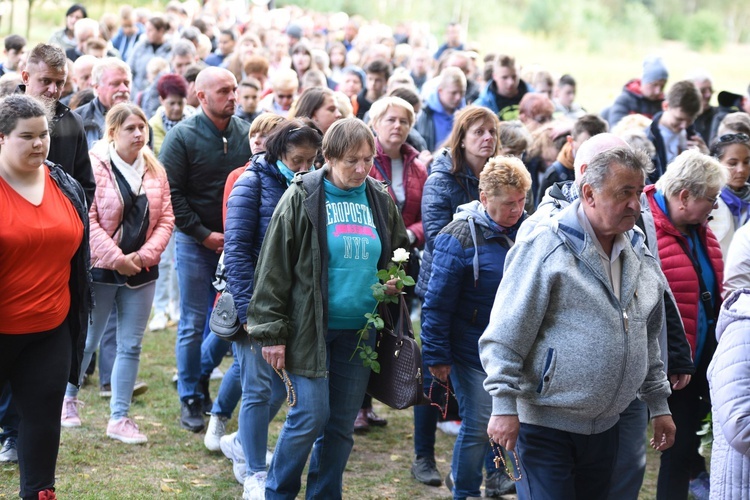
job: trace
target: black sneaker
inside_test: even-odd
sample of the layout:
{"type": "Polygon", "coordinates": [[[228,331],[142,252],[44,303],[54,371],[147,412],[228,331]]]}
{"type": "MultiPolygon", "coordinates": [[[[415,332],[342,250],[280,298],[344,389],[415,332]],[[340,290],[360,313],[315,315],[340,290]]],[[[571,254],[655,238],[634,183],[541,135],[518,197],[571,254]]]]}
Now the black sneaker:
{"type": "Polygon", "coordinates": [[[411,468],[411,473],[413,477],[423,484],[431,486],[440,486],[442,482],[440,475],[436,467],[436,464],[434,458],[422,457],[417,457],[414,462],[411,468]]]}
{"type": "Polygon", "coordinates": [[[485,488],[484,497],[499,498],[504,495],[514,493],[515,491],[515,483],[504,473],[498,470],[487,474],[485,481],[485,488]]]}
{"type": "Polygon", "coordinates": [[[201,409],[201,402],[197,399],[191,398],[181,402],[181,416],[180,423],[181,427],[190,431],[197,433],[203,430],[205,426],[203,415],[201,409]]]}
{"type": "Polygon", "coordinates": [[[198,389],[203,396],[202,407],[203,414],[209,416],[211,415],[212,411],[213,402],[210,395],[209,388],[209,377],[203,377],[199,380],[198,389]]]}

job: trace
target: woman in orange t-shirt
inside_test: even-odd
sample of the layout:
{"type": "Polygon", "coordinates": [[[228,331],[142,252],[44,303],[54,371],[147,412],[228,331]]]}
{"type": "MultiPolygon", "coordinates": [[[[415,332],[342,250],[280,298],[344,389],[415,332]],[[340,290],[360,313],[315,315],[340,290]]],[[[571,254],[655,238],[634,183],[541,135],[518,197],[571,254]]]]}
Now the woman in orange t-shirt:
{"type": "Polygon", "coordinates": [[[0,277],[0,351],[4,354],[0,367],[0,386],[9,380],[21,421],[18,444],[19,467],[21,472],[21,496],[25,498],[54,499],[55,469],[60,437],[60,415],[66,382],[78,379],[88,311],[91,303],[88,279],[88,220],[83,188],[58,166],[45,162],[49,147],[48,125],[43,107],[32,97],[15,94],[0,100],[0,277]]]}

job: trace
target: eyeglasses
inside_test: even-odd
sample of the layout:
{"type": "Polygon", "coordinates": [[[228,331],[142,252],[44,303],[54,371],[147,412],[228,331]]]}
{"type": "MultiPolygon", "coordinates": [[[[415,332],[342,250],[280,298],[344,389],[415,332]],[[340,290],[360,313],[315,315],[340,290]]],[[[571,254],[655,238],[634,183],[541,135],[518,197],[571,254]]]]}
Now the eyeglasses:
{"type": "Polygon", "coordinates": [[[718,199],[718,195],[717,197],[712,197],[704,196],[703,198],[711,203],[712,206],[716,204],[718,199]]]}
{"type": "Polygon", "coordinates": [[[501,470],[501,464],[507,476],[511,481],[516,482],[522,480],[522,475],[519,458],[514,449],[508,452],[513,458],[514,463],[511,463],[510,460],[506,460],[505,456],[506,450],[498,444],[491,438],[489,440],[495,458],[493,460],[496,468],[501,470]],[[518,475],[515,476],[513,468],[517,471],[518,475]]]}
{"type": "Polygon", "coordinates": [[[718,140],[719,143],[729,143],[742,142],[746,142],[750,141],[750,137],[746,134],[742,133],[738,133],[734,134],[726,134],[719,137],[718,140]]]}

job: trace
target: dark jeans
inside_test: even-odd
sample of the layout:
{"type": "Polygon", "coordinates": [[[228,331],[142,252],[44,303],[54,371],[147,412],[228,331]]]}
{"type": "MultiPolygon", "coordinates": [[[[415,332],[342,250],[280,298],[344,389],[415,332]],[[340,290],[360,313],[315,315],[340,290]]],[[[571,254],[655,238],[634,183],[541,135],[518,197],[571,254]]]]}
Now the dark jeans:
{"type": "Polygon", "coordinates": [[[14,402],[20,416],[19,437],[17,445],[19,460],[21,494],[22,498],[37,498],[38,492],[55,486],[55,470],[60,438],[60,418],[63,398],[70,371],[71,361],[71,343],[67,321],[58,327],[47,332],[15,335],[0,334],[0,351],[5,356],[0,368],[0,384],[10,381],[14,402]]]}
{"type": "Polygon", "coordinates": [[[661,460],[657,485],[657,500],[686,499],[688,495],[689,481],[706,471],[705,459],[697,453],[701,438],[695,433],[701,428],[703,419],[711,408],[706,372],[708,361],[699,365],[689,384],[682,390],[673,392],[668,401],[674,423],[677,429],[673,446],[661,454],[661,460]]]}
{"type": "Polygon", "coordinates": [[[516,449],[520,460],[523,477],[517,485],[518,500],[558,500],[581,499],[591,500],[606,499],[609,491],[611,476],[617,453],[619,437],[618,425],[599,434],[587,435],[579,434],[533,425],[521,423],[516,449]]]}
{"type": "Polygon", "coordinates": [[[18,429],[20,422],[20,418],[14,404],[9,383],[5,383],[0,394],[0,428],[2,428],[2,432],[0,432],[0,443],[4,443],[6,439],[10,437],[16,439],[18,438],[18,429]]]}

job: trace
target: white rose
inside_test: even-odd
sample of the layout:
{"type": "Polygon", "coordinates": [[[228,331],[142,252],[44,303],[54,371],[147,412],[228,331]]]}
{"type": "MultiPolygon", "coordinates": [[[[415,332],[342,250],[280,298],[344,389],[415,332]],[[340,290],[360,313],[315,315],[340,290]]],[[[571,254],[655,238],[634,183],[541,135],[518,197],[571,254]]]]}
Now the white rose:
{"type": "Polygon", "coordinates": [[[402,263],[408,261],[410,255],[408,251],[402,248],[397,248],[393,254],[392,261],[397,264],[402,263]]]}

